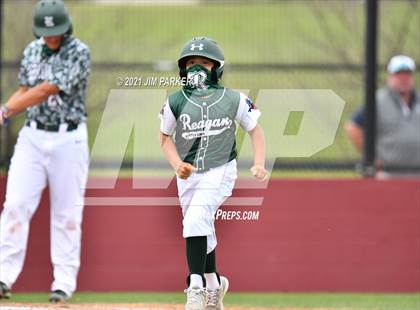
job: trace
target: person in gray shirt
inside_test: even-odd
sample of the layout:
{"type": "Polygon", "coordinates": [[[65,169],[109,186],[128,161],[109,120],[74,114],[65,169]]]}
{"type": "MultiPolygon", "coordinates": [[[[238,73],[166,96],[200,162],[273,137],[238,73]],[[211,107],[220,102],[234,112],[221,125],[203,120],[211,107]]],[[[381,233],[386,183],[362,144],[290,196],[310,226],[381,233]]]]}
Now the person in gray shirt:
{"type": "MultiPolygon", "coordinates": [[[[387,86],[378,90],[376,94],[376,164],[378,171],[378,177],[394,177],[409,176],[420,177],[420,173],[418,169],[420,166],[420,92],[415,89],[415,84],[414,73],[416,68],[415,63],[410,57],[402,55],[398,55],[391,58],[387,68],[389,75],[387,81],[387,86]],[[406,168],[398,172],[398,168],[406,168]]],[[[359,152],[363,150],[364,141],[365,107],[361,106],[346,124],[345,129],[350,140],[359,152]]]]}

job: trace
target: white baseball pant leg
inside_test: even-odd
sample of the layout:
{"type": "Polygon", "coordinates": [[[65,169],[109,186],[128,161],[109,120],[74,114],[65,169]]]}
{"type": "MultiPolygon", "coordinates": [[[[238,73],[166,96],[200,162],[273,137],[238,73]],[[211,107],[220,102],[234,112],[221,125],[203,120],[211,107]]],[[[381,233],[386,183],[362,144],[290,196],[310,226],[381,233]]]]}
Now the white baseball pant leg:
{"type": "Polygon", "coordinates": [[[4,208],[0,218],[0,281],[4,282],[7,286],[12,287],[22,270],[26,252],[30,221],[38,206],[42,192],[45,187],[47,182],[42,145],[38,143],[37,139],[29,133],[32,129],[28,127],[24,127],[19,134],[9,169],[4,208]]]}
{"type": "Polygon", "coordinates": [[[233,160],[228,163],[201,174],[193,173],[186,181],[177,177],[178,193],[184,218],[183,221],[183,238],[199,236],[207,236],[207,253],[211,252],[217,247],[217,241],[214,223],[216,211],[232,193],[237,175],[236,160],[233,160]]]}
{"type": "Polygon", "coordinates": [[[87,131],[85,124],[81,124],[76,131],[62,133],[60,139],[57,139],[50,157],[51,159],[47,166],[47,172],[49,183],[51,207],[51,259],[53,266],[53,270],[54,280],[52,284],[51,290],[63,290],[67,295],[71,296],[76,289],[77,277],[80,266],[81,244],[81,229],[84,205],[84,196],[88,172],[88,154],[87,131]]]}

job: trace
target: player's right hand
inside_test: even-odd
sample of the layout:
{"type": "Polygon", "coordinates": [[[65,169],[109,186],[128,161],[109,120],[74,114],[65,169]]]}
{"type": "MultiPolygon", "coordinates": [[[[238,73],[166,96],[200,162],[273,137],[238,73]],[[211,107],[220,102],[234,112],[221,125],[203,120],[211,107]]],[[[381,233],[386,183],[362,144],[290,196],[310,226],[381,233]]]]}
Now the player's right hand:
{"type": "Polygon", "coordinates": [[[5,105],[1,105],[3,106],[0,106],[0,126],[4,126],[7,125],[8,121],[7,115],[8,111],[7,107],[5,105]]]}
{"type": "Polygon", "coordinates": [[[185,180],[186,179],[194,172],[197,171],[197,168],[190,164],[186,162],[180,162],[177,167],[176,169],[176,173],[178,176],[180,178],[185,180]]]}

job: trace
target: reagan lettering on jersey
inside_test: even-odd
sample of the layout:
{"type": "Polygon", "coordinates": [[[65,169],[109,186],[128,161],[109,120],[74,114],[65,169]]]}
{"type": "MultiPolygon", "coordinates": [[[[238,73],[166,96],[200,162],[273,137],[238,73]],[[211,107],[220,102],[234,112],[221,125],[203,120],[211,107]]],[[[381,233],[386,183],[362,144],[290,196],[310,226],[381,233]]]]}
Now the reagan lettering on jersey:
{"type": "Polygon", "coordinates": [[[185,132],[182,133],[182,137],[187,140],[189,140],[204,136],[211,136],[218,135],[222,133],[226,130],[230,128],[233,122],[231,118],[227,117],[223,118],[218,118],[206,120],[201,120],[197,122],[191,122],[191,117],[187,114],[181,114],[179,119],[185,132]]]}

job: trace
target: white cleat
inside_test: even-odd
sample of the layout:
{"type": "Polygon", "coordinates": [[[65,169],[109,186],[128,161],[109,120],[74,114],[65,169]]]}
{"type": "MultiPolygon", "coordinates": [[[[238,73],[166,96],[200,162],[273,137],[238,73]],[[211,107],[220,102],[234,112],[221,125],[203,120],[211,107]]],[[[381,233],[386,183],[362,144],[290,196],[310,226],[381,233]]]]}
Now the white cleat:
{"type": "Polygon", "coordinates": [[[187,302],[185,306],[185,310],[204,310],[206,309],[207,299],[207,293],[205,289],[204,288],[196,287],[191,287],[193,288],[189,288],[184,291],[187,295],[187,302]]]}
{"type": "Polygon", "coordinates": [[[62,303],[66,302],[69,298],[69,297],[64,291],[60,290],[56,290],[52,292],[51,292],[49,300],[52,303],[62,303]]]}
{"type": "Polygon", "coordinates": [[[220,283],[220,288],[219,288],[215,290],[207,290],[208,294],[208,301],[205,310],[223,310],[224,308],[223,303],[223,299],[229,287],[229,282],[227,278],[222,276],[220,278],[221,285],[220,283]]]}

